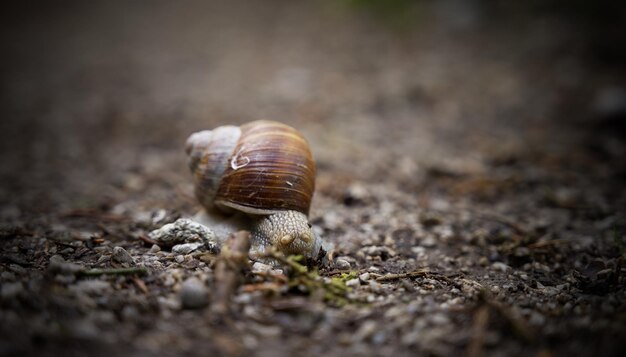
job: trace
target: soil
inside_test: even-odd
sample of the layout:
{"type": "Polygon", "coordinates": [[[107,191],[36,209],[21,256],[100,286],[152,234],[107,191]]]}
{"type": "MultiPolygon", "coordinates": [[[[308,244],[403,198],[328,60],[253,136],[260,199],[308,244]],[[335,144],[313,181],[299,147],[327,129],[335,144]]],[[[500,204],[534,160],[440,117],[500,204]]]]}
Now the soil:
{"type": "Polygon", "coordinates": [[[623,56],[624,8],[609,1],[560,8],[559,1],[521,5],[484,1],[398,2],[394,7],[378,1],[329,2],[190,2],[183,6],[165,2],[68,2],[62,6],[26,5],[3,14],[2,113],[0,149],[0,355],[273,355],[542,355],[619,355],[626,339],[626,238],[625,141],[626,86],[623,56]],[[265,118],[281,121],[300,129],[308,139],[317,163],[317,182],[309,220],[329,246],[328,263],[307,272],[294,260],[285,261],[282,269],[271,269],[209,250],[181,253],[154,244],[148,233],[166,224],[198,213],[184,151],[185,138],[194,131],[265,118]]]}

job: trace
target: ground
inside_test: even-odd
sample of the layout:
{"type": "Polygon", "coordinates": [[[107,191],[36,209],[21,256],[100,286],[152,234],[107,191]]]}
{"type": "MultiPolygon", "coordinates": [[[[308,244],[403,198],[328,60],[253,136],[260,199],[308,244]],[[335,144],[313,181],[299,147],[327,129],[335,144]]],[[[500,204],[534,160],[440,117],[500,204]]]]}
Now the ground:
{"type": "Polygon", "coordinates": [[[622,48],[623,9],[607,1],[588,8],[580,2],[564,11],[556,0],[551,6],[449,1],[384,6],[378,1],[304,2],[270,1],[173,5],[167,2],[122,4],[69,2],[62,7],[28,5],[4,14],[2,41],[8,54],[3,61],[2,119],[0,214],[0,354],[5,355],[332,355],[618,355],[626,337],[626,217],[624,113],[626,100],[622,48]],[[215,251],[183,254],[153,245],[148,233],[182,217],[192,217],[198,210],[184,152],[185,138],[194,131],[265,118],[282,121],[299,129],[307,137],[317,163],[316,189],[309,219],[330,247],[327,264],[305,272],[293,260],[278,274],[253,271],[245,264],[220,272],[218,266],[229,259],[215,251]],[[217,309],[221,289],[231,281],[223,276],[235,277],[236,287],[227,297],[225,310],[217,309]]]}

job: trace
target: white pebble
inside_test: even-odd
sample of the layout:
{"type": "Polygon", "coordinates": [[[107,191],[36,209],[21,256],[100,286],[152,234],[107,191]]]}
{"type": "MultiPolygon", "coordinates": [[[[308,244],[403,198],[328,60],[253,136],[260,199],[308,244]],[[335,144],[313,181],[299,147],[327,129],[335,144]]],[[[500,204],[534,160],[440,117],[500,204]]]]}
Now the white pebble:
{"type": "Polygon", "coordinates": [[[504,263],[500,262],[493,262],[491,266],[492,268],[498,271],[505,272],[512,268],[509,267],[509,266],[504,263]]]}
{"type": "Polygon", "coordinates": [[[188,254],[204,246],[204,243],[200,242],[196,242],[192,243],[189,243],[179,244],[172,247],[171,251],[176,254],[188,254]]]}
{"type": "Polygon", "coordinates": [[[360,286],[360,282],[358,278],[356,278],[354,279],[349,280],[346,282],[346,286],[351,287],[356,287],[360,286]]]}
{"type": "Polygon", "coordinates": [[[338,259],[336,260],[335,261],[335,267],[340,270],[349,270],[350,268],[350,263],[346,260],[342,259],[338,259]]]}

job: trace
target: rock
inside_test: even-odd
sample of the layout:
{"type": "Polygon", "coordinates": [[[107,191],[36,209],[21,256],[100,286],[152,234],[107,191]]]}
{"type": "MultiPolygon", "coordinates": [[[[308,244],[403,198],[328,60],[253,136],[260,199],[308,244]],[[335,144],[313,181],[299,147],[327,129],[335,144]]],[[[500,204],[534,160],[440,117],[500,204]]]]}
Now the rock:
{"type": "Polygon", "coordinates": [[[396,255],[396,253],[393,249],[383,246],[368,246],[361,249],[361,250],[365,255],[370,256],[377,256],[381,257],[382,260],[385,260],[396,255]]]}
{"type": "Polygon", "coordinates": [[[272,275],[281,275],[284,273],[282,269],[276,268],[270,265],[259,262],[255,262],[252,266],[251,271],[257,273],[264,273],[272,275]]]}
{"type": "Polygon", "coordinates": [[[209,299],[209,291],[207,287],[199,279],[195,278],[191,278],[183,282],[180,294],[181,306],[185,309],[197,309],[202,308],[208,305],[209,299]]]}
{"type": "Polygon", "coordinates": [[[340,258],[335,260],[335,268],[336,268],[340,270],[349,270],[351,266],[350,267],[350,263],[346,260],[340,258]]]}
{"type": "Polygon", "coordinates": [[[429,235],[420,241],[420,245],[424,247],[429,248],[436,246],[437,242],[435,238],[431,235],[429,235]]]}
{"type": "Polygon", "coordinates": [[[359,275],[359,279],[364,282],[369,280],[370,276],[370,273],[366,272],[364,273],[359,275]]]}
{"type": "Polygon", "coordinates": [[[160,228],[149,233],[150,238],[158,242],[159,246],[164,247],[171,247],[179,244],[197,242],[201,242],[210,246],[216,246],[218,242],[215,234],[211,229],[206,226],[189,219],[181,218],[172,223],[165,225],[160,228]]]}
{"type": "Polygon", "coordinates": [[[112,255],[112,260],[119,263],[124,264],[130,265],[134,264],[133,257],[132,259],[131,255],[122,247],[117,246],[113,248],[112,255]]]}
{"type": "Polygon", "coordinates": [[[153,244],[149,251],[149,252],[154,253],[161,251],[161,249],[158,244],[153,244]]]}
{"type": "Polygon", "coordinates": [[[183,255],[178,255],[175,257],[175,261],[180,264],[184,262],[185,258],[183,255]]]}
{"type": "Polygon", "coordinates": [[[491,267],[495,270],[503,272],[506,272],[511,269],[509,266],[504,263],[500,262],[496,262],[492,263],[491,267]]]}
{"type": "Polygon", "coordinates": [[[379,283],[373,280],[371,280],[369,281],[369,285],[370,291],[372,291],[374,293],[379,293],[383,292],[382,284],[379,283]]]}
{"type": "Polygon", "coordinates": [[[350,287],[355,288],[359,286],[360,286],[360,282],[358,278],[354,278],[356,279],[351,279],[346,282],[346,286],[350,287]]]}
{"type": "Polygon", "coordinates": [[[370,196],[370,192],[369,192],[367,187],[363,184],[358,182],[355,182],[350,185],[345,192],[343,201],[346,206],[351,206],[357,204],[362,204],[366,202],[370,196]]]}
{"type": "Polygon", "coordinates": [[[66,262],[62,256],[58,255],[55,255],[50,258],[48,268],[51,272],[61,274],[73,274],[83,269],[80,265],[70,262],[66,262]]]}

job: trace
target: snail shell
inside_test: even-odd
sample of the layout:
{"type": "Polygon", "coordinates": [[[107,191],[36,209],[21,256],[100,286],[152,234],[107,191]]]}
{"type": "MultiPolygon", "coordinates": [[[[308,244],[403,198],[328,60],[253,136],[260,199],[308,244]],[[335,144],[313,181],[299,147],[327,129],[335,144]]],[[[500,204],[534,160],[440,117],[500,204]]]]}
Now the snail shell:
{"type": "Polygon", "coordinates": [[[272,121],[261,120],[248,123],[241,126],[225,126],[192,134],[187,141],[186,150],[189,157],[189,165],[194,177],[195,195],[208,212],[217,210],[227,213],[238,211],[251,216],[268,217],[254,222],[252,234],[262,241],[271,244],[288,253],[304,253],[308,255],[317,254],[306,250],[319,250],[320,244],[314,236],[307,221],[315,184],[315,164],[306,139],[295,129],[287,125],[272,121]],[[294,234],[289,234],[290,230],[311,230],[309,238],[303,237],[304,242],[298,242],[294,234]]]}

